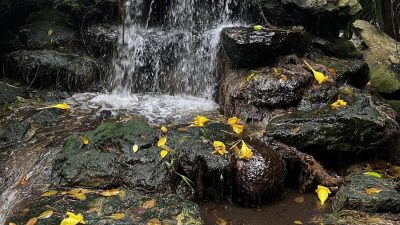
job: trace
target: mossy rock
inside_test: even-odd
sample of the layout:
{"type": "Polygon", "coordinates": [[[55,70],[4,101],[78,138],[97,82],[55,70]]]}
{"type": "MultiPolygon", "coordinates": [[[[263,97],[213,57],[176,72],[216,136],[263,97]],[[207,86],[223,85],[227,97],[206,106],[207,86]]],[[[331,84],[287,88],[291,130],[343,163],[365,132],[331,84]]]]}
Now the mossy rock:
{"type": "Polygon", "coordinates": [[[176,195],[148,195],[137,192],[120,190],[120,195],[105,197],[98,194],[100,191],[85,194],[86,199],[79,200],[67,194],[63,194],[60,192],[53,196],[45,197],[39,197],[29,206],[7,219],[7,223],[26,224],[32,217],[37,217],[42,213],[48,210],[52,210],[53,214],[48,218],[38,219],[37,225],[49,225],[60,224],[63,219],[67,217],[66,212],[71,212],[76,214],[81,213],[86,224],[130,225],[132,224],[139,225],[147,225],[149,220],[156,219],[164,224],[183,224],[202,225],[203,223],[200,216],[199,207],[194,203],[183,199],[176,195]],[[123,218],[119,219],[115,219],[111,218],[112,214],[124,214],[123,218]],[[154,204],[143,204],[148,201],[154,201],[154,204]]]}
{"type": "Polygon", "coordinates": [[[376,67],[371,69],[371,83],[379,92],[386,93],[392,93],[400,90],[400,74],[397,73],[391,70],[390,69],[388,65],[384,64],[381,64],[376,67]]]}

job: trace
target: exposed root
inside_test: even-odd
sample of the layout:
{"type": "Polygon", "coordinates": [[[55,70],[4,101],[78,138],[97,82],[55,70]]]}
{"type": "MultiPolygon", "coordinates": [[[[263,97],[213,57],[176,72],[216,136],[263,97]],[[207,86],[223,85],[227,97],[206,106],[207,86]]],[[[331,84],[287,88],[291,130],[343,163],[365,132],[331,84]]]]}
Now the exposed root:
{"type": "Polygon", "coordinates": [[[291,163],[299,163],[301,166],[299,181],[300,186],[299,187],[300,191],[304,191],[308,189],[311,189],[314,182],[324,186],[331,187],[338,186],[341,182],[341,178],[336,178],[330,175],[323,167],[323,166],[310,155],[299,151],[295,147],[290,147],[281,143],[275,142],[271,144],[272,148],[281,155],[284,160],[291,163]]]}

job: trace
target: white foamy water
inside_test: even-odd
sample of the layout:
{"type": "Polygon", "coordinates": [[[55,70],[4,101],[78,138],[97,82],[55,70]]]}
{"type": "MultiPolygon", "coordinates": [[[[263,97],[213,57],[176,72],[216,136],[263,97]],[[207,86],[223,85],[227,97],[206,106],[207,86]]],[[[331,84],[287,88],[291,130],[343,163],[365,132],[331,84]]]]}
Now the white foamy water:
{"type": "Polygon", "coordinates": [[[217,114],[218,104],[211,100],[203,98],[185,95],[178,95],[174,96],[168,95],[133,94],[129,95],[125,95],[112,93],[108,94],[85,93],[81,94],[76,94],[69,99],[69,103],[73,105],[75,108],[85,110],[95,110],[98,115],[101,110],[110,110],[115,115],[121,113],[126,115],[139,116],[144,116],[153,124],[158,124],[168,122],[187,122],[192,119],[192,116],[200,114],[217,114]]]}

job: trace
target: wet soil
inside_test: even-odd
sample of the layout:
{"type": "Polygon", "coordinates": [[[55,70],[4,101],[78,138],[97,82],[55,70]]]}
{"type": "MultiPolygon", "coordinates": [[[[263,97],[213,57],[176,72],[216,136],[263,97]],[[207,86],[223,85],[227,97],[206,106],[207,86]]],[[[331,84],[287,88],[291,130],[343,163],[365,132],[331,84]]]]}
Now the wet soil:
{"type": "Polygon", "coordinates": [[[200,204],[202,217],[206,225],[218,225],[225,224],[222,222],[217,222],[218,218],[225,220],[227,225],[293,225],[296,220],[300,221],[304,224],[312,219],[313,216],[325,213],[329,210],[329,202],[322,206],[314,193],[308,193],[302,194],[295,190],[290,190],[283,195],[281,199],[273,203],[265,205],[260,209],[250,208],[245,208],[235,204],[231,204],[224,202],[209,202],[200,204]],[[299,201],[301,197],[304,198],[304,202],[299,201]]]}

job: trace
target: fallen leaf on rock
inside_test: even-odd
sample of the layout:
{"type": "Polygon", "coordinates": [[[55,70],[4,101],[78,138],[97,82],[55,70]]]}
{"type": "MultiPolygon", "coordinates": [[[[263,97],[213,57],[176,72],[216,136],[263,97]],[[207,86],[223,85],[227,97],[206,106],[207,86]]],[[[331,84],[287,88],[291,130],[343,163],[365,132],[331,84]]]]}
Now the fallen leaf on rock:
{"type": "Polygon", "coordinates": [[[377,178],[382,178],[382,175],[376,172],[372,171],[368,172],[365,172],[364,175],[369,176],[371,176],[377,178]]]}
{"type": "Polygon", "coordinates": [[[150,199],[150,200],[145,201],[142,206],[143,208],[148,209],[154,208],[156,204],[156,201],[154,199],[150,199]]]}
{"type": "Polygon", "coordinates": [[[161,151],[160,154],[161,159],[163,159],[168,155],[169,151],[164,149],[164,150],[161,151]]]}
{"type": "Polygon", "coordinates": [[[42,194],[41,196],[44,197],[48,197],[56,195],[58,192],[54,190],[50,190],[52,191],[48,191],[42,194]]]}
{"type": "Polygon", "coordinates": [[[331,193],[330,189],[321,185],[318,185],[317,190],[314,192],[316,192],[321,203],[323,205],[324,203],[328,198],[331,193]]]}
{"type": "Polygon", "coordinates": [[[161,223],[158,219],[154,218],[152,220],[151,218],[148,222],[148,225],[161,225],[161,223]]]}
{"type": "Polygon", "coordinates": [[[366,188],[366,193],[370,195],[372,195],[380,193],[382,190],[381,189],[373,188],[368,188],[367,190],[366,188]]]}
{"type": "Polygon", "coordinates": [[[123,213],[117,213],[113,214],[107,218],[110,218],[114,220],[120,220],[124,218],[125,218],[125,214],[123,213]]]}
{"type": "Polygon", "coordinates": [[[296,220],[295,219],[294,224],[300,225],[304,224],[299,220],[296,220]]]}
{"type": "Polygon", "coordinates": [[[320,83],[320,85],[326,82],[329,78],[322,73],[315,70],[311,67],[311,65],[304,60],[304,62],[307,66],[312,72],[316,81],[317,81],[319,85],[320,83]]]}
{"type": "Polygon", "coordinates": [[[17,225],[17,224],[10,222],[9,225],[17,225]]]}
{"type": "Polygon", "coordinates": [[[168,132],[168,128],[164,126],[163,126],[160,128],[162,132],[167,133],[168,132]]]}
{"type": "Polygon", "coordinates": [[[138,145],[134,145],[132,148],[132,150],[135,154],[139,149],[139,146],[138,145]]]}
{"type": "Polygon", "coordinates": [[[194,119],[193,125],[199,127],[203,127],[209,120],[209,119],[203,116],[196,116],[194,119]]]}
{"type": "Polygon", "coordinates": [[[273,69],[275,77],[276,76],[280,76],[282,73],[280,69],[274,67],[273,69]]]}
{"type": "Polygon", "coordinates": [[[339,109],[345,108],[348,104],[347,103],[347,102],[341,99],[338,99],[337,101],[331,104],[331,108],[336,110],[339,109]]]}
{"type": "Polygon", "coordinates": [[[255,72],[253,71],[252,70],[248,76],[247,76],[246,80],[247,82],[251,81],[254,77],[255,76],[255,72]]]}
{"type": "Polygon", "coordinates": [[[79,200],[83,201],[87,199],[87,196],[83,193],[75,193],[77,194],[69,195],[72,197],[79,200]]]}
{"type": "Polygon", "coordinates": [[[256,25],[252,28],[256,31],[259,31],[263,29],[263,26],[259,25],[256,25]]]}
{"type": "Polygon", "coordinates": [[[51,217],[53,214],[54,213],[53,210],[49,210],[45,211],[38,216],[37,218],[39,219],[43,219],[51,217]]]}
{"type": "Polygon", "coordinates": [[[120,191],[116,189],[111,189],[109,190],[103,191],[99,193],[99,195],[107,197],[119,195],[120,193],[120,191]]]}
{"type": "Polygon", "coordinates": [[[298,196],[300,197],[297,197],[293,200],[297,203],[303,203],[305,199],[304,198],[303,196],[298,196]]]}
{"type": "Polygon", "coordinates": [[[300,132],[301,128],[299,127],[295,128],[292,129],[292,133],[296,134],[300,132]]]}
{"type": "Polygon", "coordinates": [[[213,144],[213,146],[215,150],[213,153],[217,153],[221,155],[224,155],[228,153],[226,150],[226,147],[224,143],[220,141],[214,141],[213,144]]]}
{"type": "Polygon", "coordinates": [[[227,225],[227,221],[226,220],[221,218],[217,218],[216,225],[227,225]]]}
{"type": "Polygon", "coordinates": [[[166,145],[167,141],[167,137],[163,137],[159,139],[157,143],[157,146],[160,147],[164,147],[166,145]]]}
{"type": "Polygon", "coordinates": [[[244,129],[244,125],[242,125],[240,119],[236,117],[232,117],[228,119],[227,124],[231,126],[232,127],[234,132],[237,134],[238,134],[242,133],[244,129]]]}
{"type": "Polygon", "coordinates": [[[85,222],[82,214],[77,214],[77,215],[71,212],[67,212],[68,218],[63,219],[60,225],[70,225],[85,224],[85,222]]]}
{"type": "Polygon", "coordinates": [[[182,132],[186,132],[188,129],[188,127],[181,127],[177,129],[179,130],[178,131],[182,132]]]}
{"type": "Polygon", "coordinates": [[[41,110],[45,109],[54,108],[64,110],[68,110],[66,111],[70,110],[70,106],[66,103],[59,103],[61,104],[57,104],[45,107],[39,108],[36,110],[41,110]]]}
{"type": "Polygon", "coordinates": [[[89,139],[88,138],[84,136],[80,136],[82,141],[83,146],[84,145],[88,145],[89,143],[89,139]]]}
{"type": "Polygon", "coordinates": [[[28,183],[28,179],[27,176],[25,176],[21,178],[19,182],[19,184],[21,187],[25,187],[28,183]]]}
{"type": "Polygon", "coordinates": [[[34,217],[30,219],[26,224],[27,225],[35,225],[37,223],[38,219],[37,217],[34,217]]]}
{"type": "Polygon", "coordinates": [[[241,159],[250,160],[252,158],[253,154],[252,150],[250,149],[244,141],[242,141],[242,146],[240,151],[240,155],[239,158],[241,159]]]}

